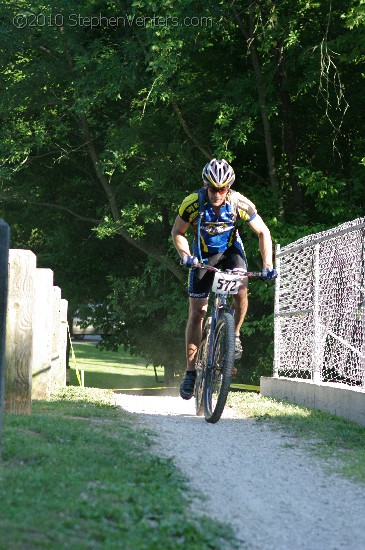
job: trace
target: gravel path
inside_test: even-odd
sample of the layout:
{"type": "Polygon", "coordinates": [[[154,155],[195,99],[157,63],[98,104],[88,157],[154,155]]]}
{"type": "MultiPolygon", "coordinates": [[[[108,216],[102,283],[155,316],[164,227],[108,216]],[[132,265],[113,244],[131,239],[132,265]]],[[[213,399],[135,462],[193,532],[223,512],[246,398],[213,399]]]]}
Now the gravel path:
{"type": "MultiPolygon", "coordinates": [[[[235,417],[234,412],[228,409],[217,424],[212,425],[195,416],[193,400],[187,402],[178,397],[151,397],[124,395],[120,394],[117,399],[122,408],[138,415],[139,421],[156,433],[155,453],[161,456],[172,457],[176,466],[184,472],[194,488],[209,497],[203,504],[205,513],[233,526],[235,532],[240,541],[240,548],[247,550],[365,550],[365,488],[326,471],[326,465],[298,446],[298,440],[254,420],[235,417]],[[208,457],[211,465],[208,470],[204,462],[208,457]]],[[[193,508],[202,507],[201,500],[193,502],[193,508]]]]}

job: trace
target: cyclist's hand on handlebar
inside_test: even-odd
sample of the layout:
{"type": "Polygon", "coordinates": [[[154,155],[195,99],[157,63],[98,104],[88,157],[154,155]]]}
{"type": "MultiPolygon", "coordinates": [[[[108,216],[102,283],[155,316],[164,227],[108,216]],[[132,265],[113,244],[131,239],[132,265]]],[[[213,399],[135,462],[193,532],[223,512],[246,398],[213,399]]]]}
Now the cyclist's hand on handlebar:
{"type": "Polygon", "coordinates": [[[271,280],[276,278],[277,277],[277,273],[275,269],[274,268],[272,269],[266,267],[262,269],[262,279],[264,279],[271,280]]]}
{"type": "Polygon", "coordinates": [[[199,259],[195,256],[191,256],[185,255],[187,256],[183,256],[180,261],[180,264],[190,268],[193,267],[197,266],[199,263],[199,259]]]}

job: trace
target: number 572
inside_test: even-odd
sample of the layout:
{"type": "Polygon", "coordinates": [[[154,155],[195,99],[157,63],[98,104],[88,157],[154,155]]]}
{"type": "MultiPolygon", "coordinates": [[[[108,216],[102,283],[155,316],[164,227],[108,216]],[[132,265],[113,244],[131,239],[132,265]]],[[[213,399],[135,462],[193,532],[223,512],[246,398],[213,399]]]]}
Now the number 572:
{"type": "Polygon", "coordinates": [[[225,280],[224,278],[220,278],[217,282],[217,290],[222,290],[225,292],[229,292],[235,290],[237,283],[237,281],[235,280],[225,280]]]}

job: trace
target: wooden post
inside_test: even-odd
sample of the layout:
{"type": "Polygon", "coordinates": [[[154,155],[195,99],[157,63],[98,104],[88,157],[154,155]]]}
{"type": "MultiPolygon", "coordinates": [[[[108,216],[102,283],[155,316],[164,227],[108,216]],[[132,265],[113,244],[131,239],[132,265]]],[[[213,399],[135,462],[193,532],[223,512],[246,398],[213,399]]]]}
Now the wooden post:
{"type": "Polygon", "coordinates": [[[52,321],[52,340],[51,375],[52,380],[51,385],[51,389],[54,390],[57,385],[57,374],[59,367],[60,360],[58,343],[59,335],[60,313],[61,289],[58,287],[53,287],[53,298],[52,321]]]}
{"type": "Polygon", "coordinates": [[[66,385],[66,349],[67,327],[67,301],[61,299],[61,289],[58,287],[53,287],[54,298],[53,305],[53,322],[52,345],[52,358],[51,362],[52,366],[51,376],[52,380],[52,390],[62,387],[66,385]]]}
{"type": "Polygon", "coordinates": [[[60,313],[59,336],[59,358],[60,356],[59,369],[56,379],[57,387],[62,387],[66,386],[66,371],[67,365],[66,356],[68,335],[67,328],[67,318],[68,302],[64,299],[60,299],[60,313]]]}
{"type": "Polygon", "coordinates": [[[51,391],[51,369],[52,347],[52,338],[53,334],[52,330],[53,312],[53,272],[49,269],[36,269],[35,286],[35,306],[33,330],[33,357],[32,380],[32,399],[40,399],[49,400],[51,391]]]}
{"type": "Polygon", "coordinates": [[[9,250],[9,283],[7,317],[6,344],[6,360],[5,409],[10,412],[21,414],[31,414],[32,363],[32,335],[34,304],[34,282],[36,267],[36,257],[30,250],[9,250]]]}
{"type": "Polygon", "coordinates": [[[9,252],[10,230],[9,226],[0,218],[0,460],[2,455],[2,437],[3,415],[5,388],[5,349],[6,327],[7,295],[8,295],[8,258],[9,252]]]}

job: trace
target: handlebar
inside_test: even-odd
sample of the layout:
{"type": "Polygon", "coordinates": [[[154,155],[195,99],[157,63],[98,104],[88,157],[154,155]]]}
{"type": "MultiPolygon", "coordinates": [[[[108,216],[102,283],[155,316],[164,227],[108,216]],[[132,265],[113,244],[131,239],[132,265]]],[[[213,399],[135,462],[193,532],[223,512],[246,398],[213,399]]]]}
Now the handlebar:
{"type": "Polygon", "coordinates": [[[211,271],[221,273],[230,273],[238,276],[239,277],[249,277],[265,279],[262,275],[262,272],[249,272],[239,268],[237,268],[233,270],[227,270],[225,271],[215,267],[205,264],[199,263],[193,268],[197,268],[206,269],[207,271],[211,271]]]}

